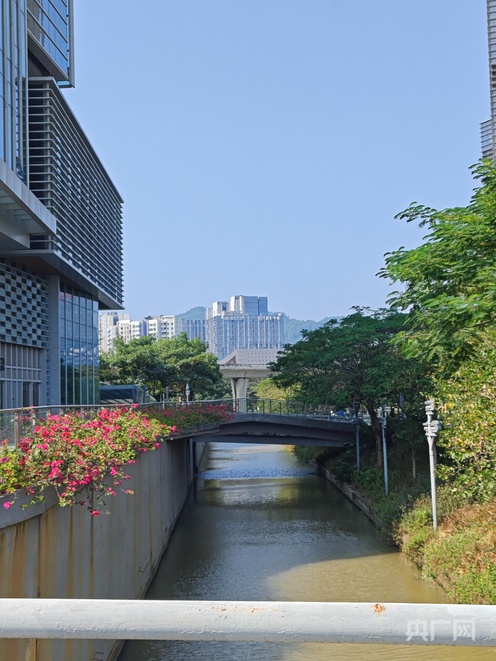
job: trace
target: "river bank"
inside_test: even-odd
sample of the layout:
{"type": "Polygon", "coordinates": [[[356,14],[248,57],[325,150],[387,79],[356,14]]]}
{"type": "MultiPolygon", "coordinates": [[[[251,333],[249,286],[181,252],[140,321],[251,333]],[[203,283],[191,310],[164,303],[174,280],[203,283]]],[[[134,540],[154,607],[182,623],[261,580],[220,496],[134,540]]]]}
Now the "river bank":
{"type": "Polygon", "coordinates": [[[415,563],[422,573],[422,578],[433,582],[444,590],[450,602],[473,604],[496,604],[496,502],[482,503],[467,503],[460,499],[452,488],[446,485],[437,487],[437,505],[438,527],[436,532],[433,527],[431,494],[425,488],[427,474],[407,475],[404,469],[393,473],[388,496],[376,486],[381,479],[381,471],[368,467],[359,475],[350,470],[347,481],[341,478],[343,461],[339,458],[324,459],[318,456],[312,461],[320,475],[330,482],[367,516],[369,520],[395,544],[406,558],[415,563]]]}

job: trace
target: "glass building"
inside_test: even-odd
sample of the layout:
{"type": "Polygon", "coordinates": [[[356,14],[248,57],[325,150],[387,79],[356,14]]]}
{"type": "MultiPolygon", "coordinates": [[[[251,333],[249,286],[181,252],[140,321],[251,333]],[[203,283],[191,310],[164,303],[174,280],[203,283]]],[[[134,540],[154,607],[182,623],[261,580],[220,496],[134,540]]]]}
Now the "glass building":
{"type": "Polygon", "coordinates": [[[97,403],[99,398],[98,367],[98,310],[122,309],[122,200],[67,103],[62,88],[74,86],[72,0],[0,0],[0,181],[0,408],[41,405],[97,403]]]}

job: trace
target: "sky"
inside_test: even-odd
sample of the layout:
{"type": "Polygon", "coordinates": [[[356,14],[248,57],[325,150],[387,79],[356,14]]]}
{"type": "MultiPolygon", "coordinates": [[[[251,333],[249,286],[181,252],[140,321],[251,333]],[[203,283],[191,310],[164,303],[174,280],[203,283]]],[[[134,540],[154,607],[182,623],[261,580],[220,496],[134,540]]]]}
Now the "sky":
{"type": "Polygon", "coordinates": [[[480,122],[489,118],[489,83],[485,0],[139,0],[75,0],[75,87],[64,94],[124,201],[124,308],[136,320],[148,315],[175,314],[238,294],[269,297],[269,309],[302,320],[349,314],[353,306],[383,307],[392,287],[375,275],[383,267],[385,252],[420,244],[423,231],[394,217],[413,201],[437,208],[468,205],[474,185],[469,168],[480,158],[480,122]]]}

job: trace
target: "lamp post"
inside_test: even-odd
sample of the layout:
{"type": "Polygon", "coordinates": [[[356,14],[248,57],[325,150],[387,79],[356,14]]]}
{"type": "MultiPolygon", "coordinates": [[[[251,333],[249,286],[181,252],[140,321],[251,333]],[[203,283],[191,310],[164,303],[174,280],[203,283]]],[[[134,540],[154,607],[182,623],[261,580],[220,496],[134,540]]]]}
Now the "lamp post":
{"type": "Polygon", "coordinates": [[[435,450],[434,452],[436,436],[439,429],[439,420],[433,420],[434,408],[434,400],[427,400],[425,403],[425,408],[427,420],[423,425],[429,446],[429,461],[430,471],[431,493],[432,508],[433,528],[436,532],[437,528],[437,515],[436,494],[435,471],[435,450]]]}
{"type": "Polygon", "coordinates": [[[356,468],[357,472],[360,472],[360,448],[359,444],[360,438],[360,432],[359,417],[358,417],[360,405],[359,401],[354,401],[354,421],[355,425],[356,445],[356,468]]]}
{"type": "Polygon", "coordinates": [[[382,414],[382,434],[383,456],[384,477],[385,489],[385,493],[387,497],[389,492],[388,479],[388,472],[387,455],[386,432],[386,409],[384,403],[381,408],[382,414]]]}

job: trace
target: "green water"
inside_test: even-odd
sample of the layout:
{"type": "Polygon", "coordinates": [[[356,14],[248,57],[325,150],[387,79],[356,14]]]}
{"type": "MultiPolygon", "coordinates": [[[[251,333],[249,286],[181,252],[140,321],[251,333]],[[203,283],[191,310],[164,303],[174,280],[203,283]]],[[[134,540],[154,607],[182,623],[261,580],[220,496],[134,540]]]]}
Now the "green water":
{"type": "MultiPolygon", "coordinates": [[[[147,595],[148,599],[416,602],[437,603],[446,601],[443,592],[420,579],[418,572],[380,536],[370,522],[340,494],[281,446],[265,446],[216,444],[211,446],[208,460],[184,510],[170,544],[147,595]]],[[[169,641],[129,641],[118,661],[188,661],[196,659],[227,661],[246,660],[324,661],[346,659],[389,660],[398,659],[430,661],[459,659],[496,660],[496,652],[481,648],[373,645],[233,643],[169,641]]]]}

